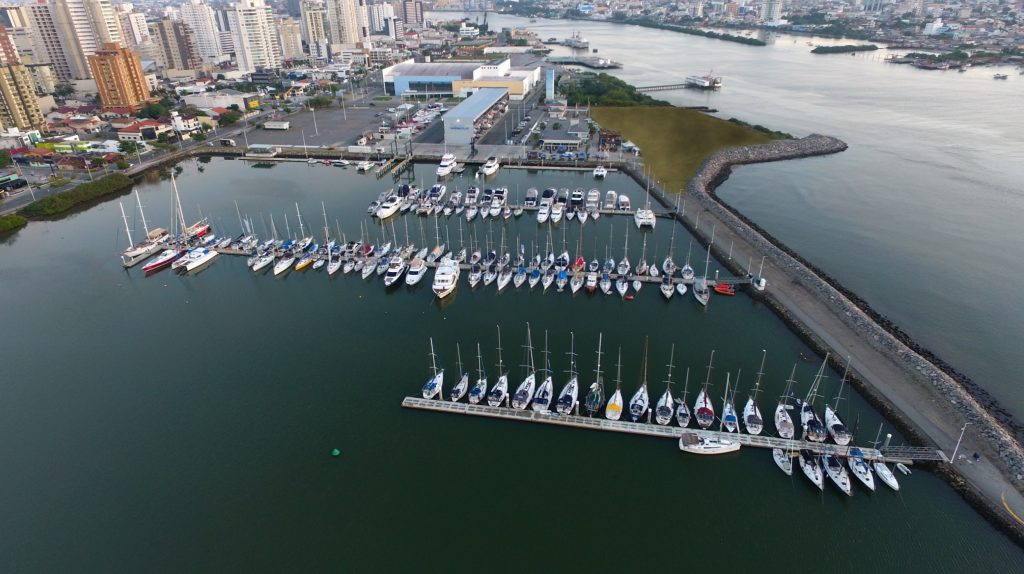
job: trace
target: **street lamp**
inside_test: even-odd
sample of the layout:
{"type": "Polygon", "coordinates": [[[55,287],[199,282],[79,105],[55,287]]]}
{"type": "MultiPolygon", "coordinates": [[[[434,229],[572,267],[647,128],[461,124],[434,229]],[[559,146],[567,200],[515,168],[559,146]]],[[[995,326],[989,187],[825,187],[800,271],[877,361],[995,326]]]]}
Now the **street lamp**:
{"type": "Polygon", "coordinates": [[[964,435],[967,426],[972,423],[966,421],[963,427],[962,427],[960,436],[957,442],[951,457],[950,463],[951,465],[955,464],[956,458],[956,454],[958,450],[964,435]]]}

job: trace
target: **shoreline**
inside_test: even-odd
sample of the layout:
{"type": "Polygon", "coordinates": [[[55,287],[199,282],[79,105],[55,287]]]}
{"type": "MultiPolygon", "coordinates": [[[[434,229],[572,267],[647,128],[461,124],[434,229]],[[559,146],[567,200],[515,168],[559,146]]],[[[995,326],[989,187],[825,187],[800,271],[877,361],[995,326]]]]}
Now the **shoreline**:
{"type": "MultiPolygon", "coordinates": [[[[735,256],[730,262],[719,249],[712,248],[727,267],[744,272],[737,263],[745,254],[766,256],[766,275],[771,279],[768,291],[751,295],[765,303],[802,338],[819,352],[830,351],[836,356],[849,355],[855,359],[852,370],[858,391],[908,436],[951,452],[963,421],[971,422],[960,453],[976,451],[984,455],[982,463],[971,465],[930,465],[979,512],[1024,547],[1024,530],[1003,508],[1002,497],[1009,493],[1015,507],[1020,509],[1024,453],[1012,430],[1021,427],[986,392],[919,344],[860,299],[717,197],[713,191],[727,179],[734,166],[832,154],[846,149],[846,143],[826,136],[814,135],[797,140],[786,140],[722,151],[706,159],[686,189],[700,205],[701,214],[720,223],[718,237],[731,237],[735,256]],[[897,386],[886,381],[901,381],[897,386]]],[[[706,245],[709,238],[693,226],[694,218],[685,213],[676,217],[706,245]]],[[[652,181],[655,198],[666,207],[674,207],[662,190],[652,181]]],[[[631,173],[640,182],[646,181],[641,174],[631,173]]]]}

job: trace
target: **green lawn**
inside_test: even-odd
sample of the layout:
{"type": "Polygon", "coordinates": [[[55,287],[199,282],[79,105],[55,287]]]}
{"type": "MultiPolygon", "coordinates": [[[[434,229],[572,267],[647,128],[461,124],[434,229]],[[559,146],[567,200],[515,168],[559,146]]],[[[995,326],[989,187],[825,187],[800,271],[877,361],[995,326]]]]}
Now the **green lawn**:
{"type": "Polygon", "coordinates": [[[646,166],[667,192],[680,192],[705,159],[714,152],[721,149],[769,142],[770,137],[753,129],[713,117],[699,111],[673,107],[603,107],[591,109],[591,115],[603,129],[619,132],[624,140],[629,140],[639,146],[646,166]]]}

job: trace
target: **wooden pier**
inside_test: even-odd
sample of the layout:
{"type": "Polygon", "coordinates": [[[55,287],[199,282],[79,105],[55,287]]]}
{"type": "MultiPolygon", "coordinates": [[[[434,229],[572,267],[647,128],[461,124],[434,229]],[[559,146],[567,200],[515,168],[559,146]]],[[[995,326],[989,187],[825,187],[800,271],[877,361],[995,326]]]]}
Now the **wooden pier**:
{"type": "MultiPolygon", "coordinates": [[[[563,415],[553,411],[516,410],[508,407],[492,407],[482,404],[473,405],[466,403],[416,397],[405,397],[400,405],[405,408],[537,423],[665,438],[676,440],[685,432],[707,437],[726,438],[740,442],[745,447],[779,449],[796,454],[802,449],[821,454],[827,452],[842,456],[848,456],[849,452],[855,445],[843,446],[799,440],[793,440],[761,435],[753,435],[647,423],[608,420],[600,417],[587,417],[575,415],[563,415]]],[[[888,447],[880,449],[859,447],[865,459],[871,461],[882,459],[888,462],[910,464],[916,461],[948,461],[942,451],[921,447],[888,447]]]]}

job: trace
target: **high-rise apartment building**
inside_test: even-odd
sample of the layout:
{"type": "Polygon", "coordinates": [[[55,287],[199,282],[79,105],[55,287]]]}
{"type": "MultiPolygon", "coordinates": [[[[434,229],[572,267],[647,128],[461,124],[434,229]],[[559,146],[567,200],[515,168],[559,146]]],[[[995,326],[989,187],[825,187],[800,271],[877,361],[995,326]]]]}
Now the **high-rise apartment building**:
{"type": "Polygon", "coordinates": [[[119,17],[123,34],[124,43],[129,47],[132,47],[140,45],[146,42],[150,38],[148,26],[145,15],[139,12],[130,11],[132,12],[120,12],[119,17]]]}
{"type": "Polygon", "coordinates": [[[394,7],[388,2],[382,3],[372,4],[368,6],[368,15],[371,31],[374,33],[384,33],[387,29],[386,21],[395,17],[394,7]]]}
{"type": "Polygon", "coordinates": [[[118,108],[129,108],[137,111],[146,103],[150,96],[149,91],[138,54],[115,43],[107,43],[88,59],[97,87],[103,109],[118,108]]]}
{"type": "Polygon", "coordinates": [[[89,13],[91,27],[100,45],[107,43],[123,43],[123,37],[121,25],[110,0],[84,0],[82,1],[89,13]]]}
{"type": "Polygon", "coordinates": [[[8,33],[6,27],[0,25],[0,65],[19,64],[21,61],[18,51],[12,39],[8,33]]]}
{"type": "Polygon", "coordinates": [[[251,72],[259,68],[279,68],[281,64],[281,53],[278,35],[274,27],[272,9],[262,0],[244,0],[234,4],[234,9],[228,12],[229,22],[238,68],[242,72],[251,72]]]}
{"type": "Polygon", "coordinates": [[[160,48],[161,58],[164,64],[168,68],[180,70],[194,70],[200,68],[201,62],[191,30],[188,24],[165,17],[157,23],[151,25],[151,32],[155,37],[160,48]]]}
{"type": "Polygon", "coordinates": [[[764,0],[761,6],[761,10],[760,14],[762,22],[774,23],[781,20],[782,10],[782,0],[764,0]]]}
{"type": "Polygon", "coordinates": [[[421,0],[402,0],[401,7],[401,17],[408,27],[423,27],[424,23],[423,10],[423,6],[421,0]]]}
{"type": "Polygon", "coordinates": [[[365,40],[369,33],[365,0],[326,0],[326,12],[328,27],[328,35],[332,44],[336,45],[345,44],[354,44],[365,40]]]}
{"type": "Polygon", "coordinates": [[[181,20],[189,26],[194,34],[197,51],[202,58],[215,59],[220,57],[225,53],[222,49],[214,10],[202,0],[189,0],[181,5],[180,10],[181,20]]]}
{"type": "Polygon", "coordinates": [[[26,5],[35,48],[34,61],[38,63],[50,63],[59,81],[89,78],[89,70],[83,56],[76,36],[69,20],[63,16],[58,17],[59,9],[55,2],[47,0],[35,0],[37,1],[26,5]]]}
{"type": "Polygon", "coordinates": [[[302,42],[301,27],[298,20],[291,18],[277,18],[276,24],[281,52],[281,58],[285,60],[303,58],[305,54],[302,48],[302,42]]]}
{"type": "Polygon", "coordinates": [[[0,66],[0,128],[4,129],[14,127],[26,131],[42,127],[44,119],[40,111],[34,83],[31,74],[25,65],[15,63],[0,66]]]}
{"type": "Polygon", "coordinates": [[[327,59],[329,55],[329,41],[327,33],[328,27],[326,19],[326,10],[321,2],[314,0],[305,0],[301,5],[302,18],[301,23],[302,34],[310,56],[319,59],[327,59]]]}

